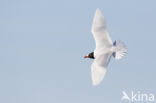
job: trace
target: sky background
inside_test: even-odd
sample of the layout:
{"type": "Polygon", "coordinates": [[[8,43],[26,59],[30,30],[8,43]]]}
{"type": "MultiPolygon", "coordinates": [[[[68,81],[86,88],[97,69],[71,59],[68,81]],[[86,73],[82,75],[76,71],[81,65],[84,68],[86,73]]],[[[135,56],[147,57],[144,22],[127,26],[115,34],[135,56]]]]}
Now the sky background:
{"type": "Polygon", "coordinates": [[[0,0],[0,103],[124,103],[127,101],[121,101],[122,93],[123,90],[129,93],[132,91],[136,92],[141,90],[141,93],[151,93],[156,94],[156,59],[155,61],[156,53],[156,1],[154,0],[0,0]],[[128,49],[128,53],[123,59],[119,60],[112,59],[107,69],[107,73],[102,83],[98,86],[94,87],[91,83],[90,66],[94,60],[84,59],[83,56],[93,51],[95,47],[94,40],[91,33],[91,27],[92,21],[96,8],[100,8],[104,15],[107,22],[107,27],[113,41],[120,40],[124,42],[128,49]]]}

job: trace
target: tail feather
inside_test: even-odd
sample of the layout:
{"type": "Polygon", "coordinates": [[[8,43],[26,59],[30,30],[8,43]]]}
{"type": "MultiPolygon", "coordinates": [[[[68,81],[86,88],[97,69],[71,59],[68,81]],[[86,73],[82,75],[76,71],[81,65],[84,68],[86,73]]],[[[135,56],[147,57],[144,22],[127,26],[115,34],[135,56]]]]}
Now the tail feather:
{"type": "Polygon", "coordinates": [[[114,51],[113,55],[115,59],[120,59],[126,54],[127,50],[126,46],[125,45],[125,44],[118,40],[116,41],[115,41],[113,45],[115,46],[115,53],[114,51]]]}

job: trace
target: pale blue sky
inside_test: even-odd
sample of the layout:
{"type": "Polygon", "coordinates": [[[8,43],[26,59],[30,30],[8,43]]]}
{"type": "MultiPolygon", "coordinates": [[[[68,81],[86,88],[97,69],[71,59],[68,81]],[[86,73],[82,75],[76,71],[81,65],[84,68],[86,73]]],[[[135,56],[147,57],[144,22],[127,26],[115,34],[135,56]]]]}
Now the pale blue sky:
{"type": "Polygon", "coordinates": [[[155,58],[156,48],[156,0],[54,0],[0,0],[0,103],[120,103],[124,102],[120,100],[123,90],[128,91],[132,90],[152,93],[156,94],[156,85],[155,81],[156,75],[156,62],[155,58]],[[128,53],[123,59],[117,61],[112,58],[110,63],[108,69],[105,79],[99,86],[93,87],[91,83],[90,74],[90,66],[93,60],[86,59],[88,60],[83,59],[83,56],[93,51],[95,46],[91,32],[91,26],[94,13],[96,8],[100,8],[106,18],[108,30],[113,41],[117,39],[122,41],[127,45],[128,53]]]}

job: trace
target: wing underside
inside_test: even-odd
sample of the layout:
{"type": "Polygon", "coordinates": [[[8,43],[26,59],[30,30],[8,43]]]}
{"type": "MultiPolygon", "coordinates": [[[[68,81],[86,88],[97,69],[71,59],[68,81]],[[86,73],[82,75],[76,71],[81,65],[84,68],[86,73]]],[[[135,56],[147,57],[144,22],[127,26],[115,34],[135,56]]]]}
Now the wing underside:
{"type": "Polygon", "coordinates": [[[94,85],[98,85],[100,82],[101,84],[101,82],[103,79],[106,73],[106,68],[109,63],[110,59],[112,55],[112,52],[107,52],[109,53],[100,54],[102,55],[97,55],[92,65],[91,64],[91,69],[92,83],[94,85]]]}
{"type": "Polygon", "coordinates": [[[108,32],[106,28],[106,25],[105,20],[103,15],[99,9],[97,9],[95,13],[92,26],[92,30],[93,36],[95,40],[96,45],[96,49],[101,48],[107,48],[111,46],[113,46],[113,44],[108,32]]]}
{"type": "Polygon", "coordinates": [[[95,40],[96,46],[95,51],[94,49],[95,58],[93,63],[91,67],[91,71],[92,81],[93,85],[98,85],[103,79],[106,73],[106,68],[109,62],[113,52],[113,44],[108,32],[106,29],[106,24],[104,18],[104,17],[99,9],[97,9],[95,13],[94,20],[93,18],[92,30],[93,36],[95,40]]]}

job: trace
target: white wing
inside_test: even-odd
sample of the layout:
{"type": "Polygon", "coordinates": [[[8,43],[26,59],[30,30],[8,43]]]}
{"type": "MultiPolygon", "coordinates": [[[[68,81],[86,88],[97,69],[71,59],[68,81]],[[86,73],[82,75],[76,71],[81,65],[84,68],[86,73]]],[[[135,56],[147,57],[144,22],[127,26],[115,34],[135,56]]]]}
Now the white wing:
{"type": "Polygon", "coordinates": [[[97,9],[95,13],[94,20],[93,18],[92,31],[93,35],[95,39],[96,45],[96,49],[95,47],[94,53],[95,59],[91,67],[91,69],[92,81],[93,85],[98,85],[103,79],[105,75],[106,71],[107,63],[108,65],[111,55],[112,57],[113,49],[112,51],[113,44],[111,38],[110,38],[108,33],[106,29],[106,24],[104,18],[104,17],[99,9],[97,9]]]}
{"type": "Polygon", "coordinates": [[[104,77],[106,72],[106,68],[110,60],[112,53],[113,52],[107,52],[109,53],[100,54],[102,55],[97,55],[92,65],[91,66],[91,71],[92,83],[93,85],[97,85],[102,81],[104,77]]]}
{"type": "Polygon", "coordinates": [[[106,29],[106,24],[104,18],[104,17],[99,9],[97,9],[95,13],[94,20],[93,18],[92,31],[93,35],[95,39],[96,45],[96,50],[97,52],[100,48],[100,50],[105,48],[109,48],[113,46],[113,44],[111,38],[110,39],[109,34],[106,29]]]}

